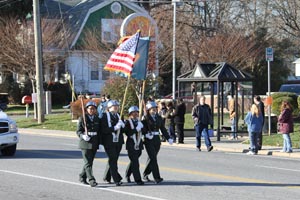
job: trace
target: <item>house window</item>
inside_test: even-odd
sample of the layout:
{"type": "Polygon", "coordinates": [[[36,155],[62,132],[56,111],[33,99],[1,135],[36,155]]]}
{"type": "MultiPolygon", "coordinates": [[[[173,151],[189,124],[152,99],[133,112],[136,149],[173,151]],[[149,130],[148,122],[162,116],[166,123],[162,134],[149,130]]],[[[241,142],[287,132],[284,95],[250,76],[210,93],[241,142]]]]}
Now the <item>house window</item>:
{"type": "Polygon", "coordinates": [[[91,61],[90,66],[91,64],[91,80],[99,80],[99,71],[97,63],[97,61],[91,61]]]}
{"type": "Polygon", "coordinates": [[[105,71],[102,67],[102,80],[108,80],[110,76],[110,72],[106,70],[105,71]]]}
{"type": "Polygon", "coordinates": [[[119,37],[119,33],[121,25],[123,21],[122,19],[101,19],[101,34],[102,42],[115,43],[118,41],[119,37]]]}

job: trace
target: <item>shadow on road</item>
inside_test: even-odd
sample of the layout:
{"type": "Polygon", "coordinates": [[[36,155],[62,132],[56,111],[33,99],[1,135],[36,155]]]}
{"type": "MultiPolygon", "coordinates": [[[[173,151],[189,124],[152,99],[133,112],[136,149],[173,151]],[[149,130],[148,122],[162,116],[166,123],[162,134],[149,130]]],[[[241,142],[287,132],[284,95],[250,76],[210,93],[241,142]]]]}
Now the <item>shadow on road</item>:
{"type": "MultiPolygon", "coordinates": [[[[15,155],[16,156],[8,157],[0,155],[0,158],[3,159],[34,159],[32,158],[41,159],[41,158],[48,159],[82,159],[82,155],[80,150],[49,150],[45,149],[37,150],[30,150],[18,149],[15,155]]],[[[107,158],[107,156],[105,152],[97,152],[95,159],[96,158],[107,158]]],[[[129,156],[126,154],[120,154],[120,156],[129,156]]]]}
{"type": "MultiPolygon", "coordinates": [[[[264,187],[300,187],[300,184],[279,183],[264,183],[246,182],[213,182],[195,181],[167,181],[167,180],[159,184],[161,186],[204,186],[231,186],[236,187],[241,186],[245,186],[264,187]]],[[[154,182],[149,182],[150,185],[155,184],[154,182]]]]}

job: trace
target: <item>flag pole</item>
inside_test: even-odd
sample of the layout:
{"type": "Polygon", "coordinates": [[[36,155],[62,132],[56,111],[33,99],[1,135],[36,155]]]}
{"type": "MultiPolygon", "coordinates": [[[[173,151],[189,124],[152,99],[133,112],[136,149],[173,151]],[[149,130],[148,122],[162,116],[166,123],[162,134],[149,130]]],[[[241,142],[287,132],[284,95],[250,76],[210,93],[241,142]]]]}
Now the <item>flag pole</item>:
{"type": "MultiPolygon", "coordinates": [[[[142,111],[143,109],[143,105],[146,106],[143,104],[144,100],[143,102],[144,96],[145,87],[146,83],[146,80],[143,80],[141,91],[141,93],[139,101],[139,110],[142,111]]],[[[143,112],[139,112],[139,119],[143,118],[142,117],[143,112]]],[[[145,109],[144,112],[145,113],[146,113],[145,109]]]]}
{"type": "Polygon", "coordinates": [[[126,86],[125,91],[122,102],[122,105],[120,113],[121,119],[123,114],[126,98],[128,89],[130,81],[130,76],[131,78],[130,74],[128,77],[126,86]]]}

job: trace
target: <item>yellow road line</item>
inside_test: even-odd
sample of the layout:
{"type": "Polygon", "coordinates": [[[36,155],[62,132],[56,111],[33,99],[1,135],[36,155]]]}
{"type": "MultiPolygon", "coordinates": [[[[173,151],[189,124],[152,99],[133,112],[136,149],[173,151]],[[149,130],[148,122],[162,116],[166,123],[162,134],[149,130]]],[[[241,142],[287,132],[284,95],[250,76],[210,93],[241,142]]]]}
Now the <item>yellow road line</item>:
{"type": "MultiPolygon", "coordinates": [[[[288,185],[290,184],[286,184],[277,182],[270,182],[258,179],[245,178],[237,176],[230,176],[221,174],[204,172],[202,171],[188,170],[176,168],[172,168],[160,166],[160,170],[177,173],[186,174],[190,174],[194,175],[210,177],[227,180],[234,181],[244,182],[262,184],[267,184],[276,186],[276,185],[280,186],[281,185],[288,185]]],[[[75,133],[74,132],[74,136],[72,135],[64,135],[52,133],[25,133],[28,134],[35,135],[48,136],[76,138],[77,137],[75,133]]],[[[60,156],[62,155],[73,158],[76,156],[72,156],[65,154],[58,154],[54,153],[44,152],[41,151],[41,153],[51,155],[58,155],[60,156]]],[[[97,158],[94,160],[101,162],[106,163],[108,159],[97,158]]],[[[128,162],[118,161],[119,166],[120,165],[128,165],[128,162]]],[[[300,184],[299,186],[295,185],[297,186],[285,186],[288,188],[300,188],[300,184]]],[[[144,168],[146,166],[142,164],[140,166],[144,168]]]]}

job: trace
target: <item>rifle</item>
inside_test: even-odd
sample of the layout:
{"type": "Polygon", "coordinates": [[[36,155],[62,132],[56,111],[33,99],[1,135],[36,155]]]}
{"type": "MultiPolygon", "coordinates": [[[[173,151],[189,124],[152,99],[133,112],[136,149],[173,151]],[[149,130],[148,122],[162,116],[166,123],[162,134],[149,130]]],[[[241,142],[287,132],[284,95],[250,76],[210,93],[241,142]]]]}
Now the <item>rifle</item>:
{"type": "Polygon", "coordinates": [[[80,97],[82,111],[82,115],[85,131],[86,136],[88,132],[87,131],[86,120],[85,116],[85,112],[83,100],[83,96],[80,97]]]}

